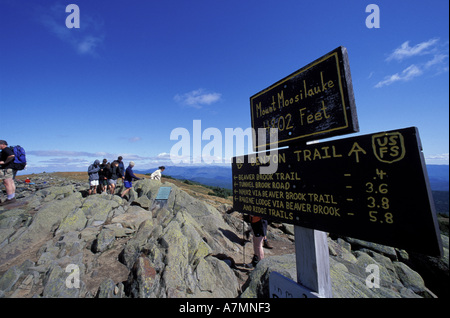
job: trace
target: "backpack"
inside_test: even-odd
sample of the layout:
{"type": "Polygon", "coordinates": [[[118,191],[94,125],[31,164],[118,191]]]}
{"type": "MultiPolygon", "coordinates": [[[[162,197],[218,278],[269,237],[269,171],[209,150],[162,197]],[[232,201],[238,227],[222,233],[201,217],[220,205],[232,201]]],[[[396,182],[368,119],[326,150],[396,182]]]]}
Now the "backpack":
{"type": "Polygon", "coordinates": [[[260,217],[247,214],[244,214],[243,219],[245,222],[250,223],[255,223],[261,220],[262,218],[260,217]]]}
{"type": "Polygon", "coordinates": [[[26,158],[26,153],[23,147],[22,147],[18,145],[16,146],[12,146],[10,147],[12,151],[13,151],[15,156],[12,168],[16,170],[23,170],[25,167],[27,163],[26,158]]]}

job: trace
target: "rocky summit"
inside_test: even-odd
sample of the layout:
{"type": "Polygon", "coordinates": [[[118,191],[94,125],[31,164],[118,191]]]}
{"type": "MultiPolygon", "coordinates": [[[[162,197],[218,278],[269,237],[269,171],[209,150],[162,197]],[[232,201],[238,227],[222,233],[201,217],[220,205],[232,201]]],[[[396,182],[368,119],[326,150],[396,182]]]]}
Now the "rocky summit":
{"type": "MultiPolygon", "coordinates": [[[[231,209],[231,201],[218,201],[213,197],[197,194],[196,189],[183,187],[180,181],[163,179],[163,183],[145,178],[133,183],[133,188],[125,198],[109,194],[87,195],[88,182],[54,174],[43,173],[30,176],[30,184],[17,179],[16,203],[0,207],[0,298],[54,298],[204,298],[269,297],[268,279],[271,272],[276,271],[292,279],[296,277],[292,225],[274,224],[269,225],[268,239],[275,249],[266,250],[266,256],[253,270],[243,265],[251,261],[253,249],[245,234],[249,229],[241,214],[231,209]],[[172,188],[167,200],[156,200],[160,186],[172,188]]],[[[333,298],[448,297],[449,276],[448,263],[448,236],[442,234],[445,256],[439,259],[412,254],[406,251],[358,240],[328,235],[333,298]],[[380,285],[370,289],[366,283],[368,264],[376,264],[380,271],[380,285]]],[[[116,195],[122,190],[119,185],[116,195]]]]}

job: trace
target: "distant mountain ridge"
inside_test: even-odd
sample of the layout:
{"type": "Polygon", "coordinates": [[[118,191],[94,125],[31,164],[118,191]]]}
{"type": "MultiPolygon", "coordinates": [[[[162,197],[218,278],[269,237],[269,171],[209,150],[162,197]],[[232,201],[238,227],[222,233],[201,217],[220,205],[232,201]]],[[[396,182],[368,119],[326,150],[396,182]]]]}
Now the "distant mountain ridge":
{"type": "MultiPolygon", "coordinates": [[[[232,173],[231,166],[218,166],[209,165],[205,166],[166,166],[166,170],[162,174],[179,179],[185,179],[198,182],[210,186],[217,186],[229,189],[232,189],[232,173]]],[[[427,165],[427,169],[432,190],[437,191],[449,191],[449,165],[427,165]]],[[[157,168],[145,170],[135,170],[135,172],[145,174],[154,172],[157,168]]]]}
{"type": "MultiPolygon", "coordinates": [[[[170,176],[177,179],[185,179],[201,183],[205,185],[212,186],[216,186],[229,189],[232,189],[232,173],[231,166],[227,167],[221,166],[166,166],[166,168],[162,175],[170,176]]],[[[135,170],[135,173],[147,174],[153,172],[158,169],[156,168],[152,169],[144,170],[135,170]]]]}
{"type": "Polygon", "coordinates": [[[439,191],[449,191],[449,165],[427,165],[427,169],[430,183],[432,190],[439,191]]]}

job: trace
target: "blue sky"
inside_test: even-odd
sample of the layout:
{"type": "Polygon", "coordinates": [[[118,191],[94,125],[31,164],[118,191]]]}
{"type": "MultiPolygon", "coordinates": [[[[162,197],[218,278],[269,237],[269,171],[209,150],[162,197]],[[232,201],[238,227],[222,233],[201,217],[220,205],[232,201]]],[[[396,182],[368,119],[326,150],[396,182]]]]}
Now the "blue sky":
{"type": "MultiPolygon", "coordinates": [[[[416,126],[419,130],[427,163],[449,164],[449,2],[440,0],[421,1],[351,0],[301,1],[297,0],[232,0],[224,1],[202,0],[129,1],[77,0],[66,1],[0,0],[0,99],[1,119],[0,138],[8,141],[10,145],[21,144],[27,151],[29,164],[26,173],[48,171],[82,171],[97,158],[112,160],[122,154],[126,163],[133,159],[136,163],[135,169],[150,169],[161,164],[170,165],[169,152],[178,141],[169,138],[174,129],[183,128],[193,134],[194,120],[201,120],[201,131],[213,128],[225,135],[225,128],[247,128],[251,126],[249,97],[253,95],[339,46],[345,46],[348,51],[360,131],[357,135],[416,126]],[[72,3],[78,5],[80,12],[80,28],[67,28],[65,22],[70,13],[65,8],[72,3]],[[366,7],[372,3],[379,6],[380,28],[368,28],[366,7]]],[[[202,149],[210,140],[203,140],[202,149]]]]}

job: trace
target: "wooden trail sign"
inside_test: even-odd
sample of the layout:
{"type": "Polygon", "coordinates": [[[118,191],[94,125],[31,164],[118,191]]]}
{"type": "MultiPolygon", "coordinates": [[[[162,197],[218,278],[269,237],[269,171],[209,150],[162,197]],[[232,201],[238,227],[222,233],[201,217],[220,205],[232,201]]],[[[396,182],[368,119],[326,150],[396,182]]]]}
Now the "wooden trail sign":
{"type": "Polygon", "coordinates": [[[251,155],[232,158],[234,206],[235,210],[277,221],[361,239],[431,255],[441,255],[442,248],[436,216],[418,132],[415,127],[308,145],[292,147],[257,156],[251,155]],[[260,174],[260,166],[277,163],[277,171],[272,174],[260,174]]]}
{"type": "Polygon", "coordinates": [[[253,135],[253,146],[255,151],[262,149],[274,148],[270,143],[270,128],[278,128],[278,143],[275,147],[282,147],[291,143],[297,143],[351,133],[359,131],[347,51],[343,46],[338,48],[311,63],[251,97],[250,100],[252,128],[255,133],[260,128],[266,128],[266,144],[257,144],[257,138],[253,135]]]}
{"type": "Polygon", "coordinates": [[[250,102],[253,133],[253,149],[262,153],[232,158],[234,210],[281,222],[294,224],[296,247],[297,284],[274,275],[270,294],[277,296],[332,297],[329,267],[328,248],[325,232],[329,232],[402,248],[430,255],[442,255],[442,246],[418,132],[414,127],[405,129],[309,145],[305,142],[359,131],[347,52],[343,46],[334,50],[251,97],[250,102]],[[288,145],[289,149],[273,150],[288,145]],[[264,152],[270,148],[270,153],[264,152]]]}

